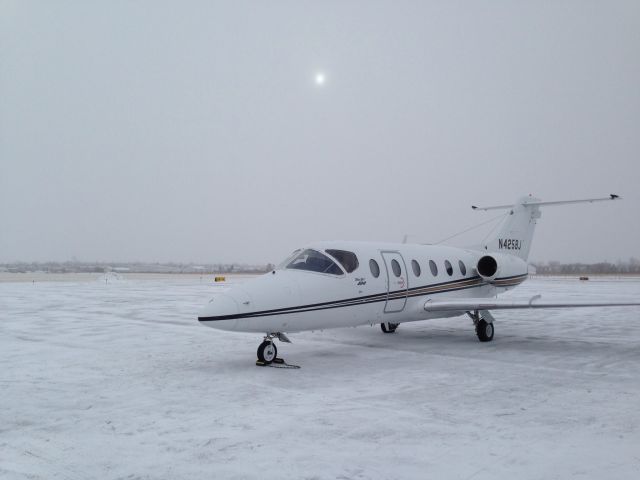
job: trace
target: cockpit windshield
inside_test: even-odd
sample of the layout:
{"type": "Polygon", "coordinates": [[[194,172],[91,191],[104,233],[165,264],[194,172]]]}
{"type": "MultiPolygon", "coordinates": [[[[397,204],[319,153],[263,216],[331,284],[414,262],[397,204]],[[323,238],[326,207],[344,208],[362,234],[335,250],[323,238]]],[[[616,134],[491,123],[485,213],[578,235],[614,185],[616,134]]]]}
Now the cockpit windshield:
{"type": "Polygon", "coordinates": [[[276,268],[279,269],[285,269],[293,259],[297,257],[298,255],[302,250],[300,249],[296,249],[296,250],[286,257],[283,261],[278,264],[276,268]]]}
{"type": "Polygon", "coordinates": [[[335,262],[323,254],[315,250],[309,249],[305,249],[296,256],[286,266],[287,269],[295,269],[337,275],[343,275],[343,272],[335,262]]]}

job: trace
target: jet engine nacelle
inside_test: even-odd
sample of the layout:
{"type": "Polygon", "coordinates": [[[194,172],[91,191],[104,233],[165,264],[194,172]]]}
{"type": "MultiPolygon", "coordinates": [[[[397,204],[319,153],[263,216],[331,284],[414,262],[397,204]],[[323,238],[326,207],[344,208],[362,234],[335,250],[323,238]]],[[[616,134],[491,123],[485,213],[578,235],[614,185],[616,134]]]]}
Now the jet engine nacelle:
{"type": "Polygon", "coordinates": [[[528,266],[525,261],[515,256],[503,254],[488,254],[481,257],[477,262],[476,269],[478,275],[486,281],[492,283],[495,279],[500,278],[516,276],[528,273],[528,266]]]}

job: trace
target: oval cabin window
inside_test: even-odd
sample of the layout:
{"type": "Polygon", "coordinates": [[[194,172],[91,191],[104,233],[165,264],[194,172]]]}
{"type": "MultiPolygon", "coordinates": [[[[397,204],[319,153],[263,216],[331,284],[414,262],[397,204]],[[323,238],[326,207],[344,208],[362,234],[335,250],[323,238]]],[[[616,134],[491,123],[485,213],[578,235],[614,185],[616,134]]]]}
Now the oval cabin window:
{"type": "Polygon", "coordinates": [[[430,260],[429,263],[430,269],[433,276],[437,276],[438,274],[438,269],[436,263],[432,260],[430,260]]]}
{"type": "Polygon", "coordinates": [[[370,259],[369,264],[372,275],[376,278],[378,278],[380,273],[380,269],[378,264],[374,259],[370,259]]]}
{"type": "Polygon", "coordinates": [[[463,261],[459,260],[459,267],[461,272],[463,276],[466,276],[466,267],[463,261]]]}
{"type": "Polygon", "coordinates": [[[411,264],[412,266],[413,272],[416,277],[419,277],[421,274],[421,268],[419,264],[416,260],[412,260],[411,264]]]}
{"type": "Polygon", "coordinates": [[[453,275],[453,268],[451,264],[448,260],[445,260],[444,265],[445,263],[445,268],[448,275],[451,276],[453,275]]]}
{"type": "Polygon", "coordinates": [[[391,263],[392,269],[393,272],[396,277],[400,277],[401,273],[401,268],[397,260],[393,259],[392,259],[391,263]]]}

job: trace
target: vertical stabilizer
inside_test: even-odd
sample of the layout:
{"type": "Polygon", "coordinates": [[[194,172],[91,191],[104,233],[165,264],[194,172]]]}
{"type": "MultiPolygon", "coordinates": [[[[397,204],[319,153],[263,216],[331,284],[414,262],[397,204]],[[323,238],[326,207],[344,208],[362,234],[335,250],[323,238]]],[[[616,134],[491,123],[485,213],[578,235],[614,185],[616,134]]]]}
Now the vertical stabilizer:
{"type": "Polygon", "coordinates": [[[482,246],[487,252],[496,252],[507,253],[518,257],[526,261],[529,255],[536,224],[541,215],[540,209],[538,205],[539,199],[530,196],[519,199],[514,205],[510,206],[510,210],[498,228],[496,233],[486,239],[482,246]],[[530,206],[528,202],[534,202],[530,206]]]}

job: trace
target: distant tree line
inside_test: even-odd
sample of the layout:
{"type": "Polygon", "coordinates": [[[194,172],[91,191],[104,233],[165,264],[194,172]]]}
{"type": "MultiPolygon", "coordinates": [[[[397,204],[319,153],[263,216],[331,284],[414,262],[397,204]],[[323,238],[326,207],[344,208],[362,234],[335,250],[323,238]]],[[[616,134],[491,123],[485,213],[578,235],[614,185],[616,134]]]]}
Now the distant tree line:
{"type": "Polygon", "coordinates": [[[103,273],[113,271],[123,273],[199,273],[203,274],[226,273],[241,273],[254,274],[267,272],[275,268],[273,264],[262,264],[254,265],[237,263],[223,264],[187,264],[171,262],[167,263],[123,262],[92,262],[69,261],[65,262],[24,262],[0,263],[0,271],[15,273],[31,273],[35,272],[56,273],[103,273]]]}
{"type": "Polygon", "coordinates": [[[580,274],[640,274],[640,260],[632,257],[627,261],[620,261],[613,263],[605,261],[591,264],[581,263],[563,263],[556,261],[551,261],[547,263],[531,263],[536,269],[537,274],[577,275],[580,274]]]}

